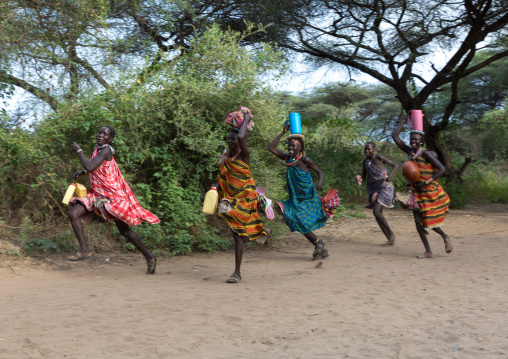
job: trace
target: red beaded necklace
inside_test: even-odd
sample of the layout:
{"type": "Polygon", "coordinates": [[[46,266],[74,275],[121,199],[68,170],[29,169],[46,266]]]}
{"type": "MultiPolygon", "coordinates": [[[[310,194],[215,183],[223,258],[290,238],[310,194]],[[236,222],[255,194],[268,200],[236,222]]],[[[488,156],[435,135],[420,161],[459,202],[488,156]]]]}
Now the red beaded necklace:
{"type": "Polygon", "coordinates": [[[299,156],[290,163],[287,163],[287,160],[291,157],[292,159],[291,155],[288,155],[285,160],[285,164],[288,166],[291,166],[297,164],[301,158],[303,154],[301,153],[300,152],[299,156]]]}

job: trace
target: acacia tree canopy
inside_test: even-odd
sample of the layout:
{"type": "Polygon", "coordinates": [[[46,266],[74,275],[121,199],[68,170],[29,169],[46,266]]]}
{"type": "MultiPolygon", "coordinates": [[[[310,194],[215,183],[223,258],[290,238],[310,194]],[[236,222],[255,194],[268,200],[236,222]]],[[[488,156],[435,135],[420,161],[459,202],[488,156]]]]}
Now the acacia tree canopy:
{"type": "Polygon", "coordinates": [[[454,169],[446,149],[439,140],[439,133],[447,128],[458,101],[458,86],[460,80],[507,56],[508,50],[502,48],[500,42],[506,34],[508,19],[508,2],[504,0],[431,0],[422,2],[418,0],[395,1],[379,0],[293,0],[261,1],[252,6],[259,10],[251,20],[261,22],[272,22],[276,25],[268,35],[269,39],[278,43],[283,48],[308,55],[310,59],[319,63],[341,65],[351,70],[362,72],[393,88],[402,107],[407,112],[413,109],[422,109],[426,101],[434,94],[443,90],[446,85],[450,88],[448,100],[440,118],[432,122],[425,120],[424,126],[427,146],[438,153],[448,171],[448,179],[459,173],[454,169]],[[476,52],[486,46],[496,50],[478,62],[473,62],[476,52]],[[443,50],[448,54],[447,60],[441,65],[431,63],[434,53],[443,50]]]}

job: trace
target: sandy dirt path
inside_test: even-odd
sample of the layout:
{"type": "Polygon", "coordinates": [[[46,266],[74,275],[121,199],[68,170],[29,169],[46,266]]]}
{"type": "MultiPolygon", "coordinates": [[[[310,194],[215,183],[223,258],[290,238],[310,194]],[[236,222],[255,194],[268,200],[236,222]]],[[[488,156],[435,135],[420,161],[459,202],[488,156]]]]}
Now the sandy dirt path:
{"type": "Polygon", "coordinates": [[[138,255],[97,255],[90,260],[71,264],[61,256],[52,256],[41,260],[19,259],[0,254],[0,358],[339,358],[508,358],[508,262],[506,258],[508,223],[508,206],[491,206],[450,212],[443,229],[451,236],[455,248],[452,254],[445,254],[443,242],[437,234],[431,232],[430,241],[435,258],[421,260],[414,258],[424,250],[416,234],[410,213],[399,210],[385,211],[388,221],[397,236],[395,247],[383,246],[384,239],[370,212],[366,212],[368,219],[344,219],[336,221],[317,232],[327,243],[331,256],[324,261],[311,261],[311,245],[299,234],[289,235],[267,248],[254,246],[247,249],[242,270],[243,281],[238,284],[225,284],[233,270],[234,252],[194,255],[159,260],[156,276],[146,276],[144,262],[138,255]]]}

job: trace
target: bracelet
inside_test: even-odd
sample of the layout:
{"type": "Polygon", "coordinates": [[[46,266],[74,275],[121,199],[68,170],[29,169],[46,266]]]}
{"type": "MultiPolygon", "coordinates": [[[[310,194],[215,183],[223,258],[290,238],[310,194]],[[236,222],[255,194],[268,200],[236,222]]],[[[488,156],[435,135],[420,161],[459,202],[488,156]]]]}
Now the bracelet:
{"type": "Polygon", "coordinates": [[[80,149],[76,150],[77,153],[82,152],[82,151],[81,147],[80,149]]]}

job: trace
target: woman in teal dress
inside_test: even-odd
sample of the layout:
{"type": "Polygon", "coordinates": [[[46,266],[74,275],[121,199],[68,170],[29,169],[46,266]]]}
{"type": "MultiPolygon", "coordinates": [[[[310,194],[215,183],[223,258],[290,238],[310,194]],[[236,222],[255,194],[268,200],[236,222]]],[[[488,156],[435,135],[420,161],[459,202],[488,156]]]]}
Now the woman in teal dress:
{"type": "MultiPolygon", "coordinates": [[[[321,259],[330,256],[326,248],[325,250],[325,242],[317,237],[313,232],[315,230],[325,226],[327,219],[332,217],[333,213],[333,209],[324,206],[316,190],[322,190],[322,184],[324,175],[320,168],[309,158],[303,155],[304,145],[303,136],[298,137],[293,135],[288,137],[288,149],[289,153],[284,153],[276,148],[281,138],[289,129],[289,125],[284,125],[283,131],[272,141],[268,148],[273,154],[285,162],[287,169],[287,183],[289,198],[288,200],[277,202],[275,209],[284,216],[284,221],[288,226],[292,232],[296,231],[302,233],[315,247],[313,255],[313,259],[321,259]],[[318,184],[314,186],[310,170],[315,171],[318,175],[318,184]]],[[[328,192],[336,196],[336,190],[328,192]]],[[[338,203],[338,196],[335,202],[338,203]]]]}

